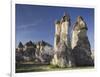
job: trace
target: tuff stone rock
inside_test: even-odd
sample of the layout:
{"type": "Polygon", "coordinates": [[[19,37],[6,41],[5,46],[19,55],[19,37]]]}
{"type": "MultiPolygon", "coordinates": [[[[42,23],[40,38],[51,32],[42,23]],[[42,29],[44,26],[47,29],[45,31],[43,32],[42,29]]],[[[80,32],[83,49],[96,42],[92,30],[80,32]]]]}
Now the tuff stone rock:
{"type": "Polygon", "coordinates": [[[52,64],[56,66],[64,68],[65,67],[70,67],[74,66],[74,65],[71,53],[71,49],[68,48],[64,42],[60,42],[58,45],[57,50],[55,52],[54,57],[52,61],[52,64]]]}
{"type": "Polygon", "coordinates": [[[63,67],[72,67],[73,63],[71,53],[70,39],[69,34],[70,19],[69,15],[64,14],[64,15],[59,22],[58,24],[58,20],[56,23],[55,26],[55,35],[54,40],[55,38],[54,43],[54,58],[53,58],[51,63],[56,66],[63,67]]]}
{"type": "Polygon", "coordinates": [[[72,53],[74,57],[76,66],[87,66],[94,65],[93,60],[91,56],[91,50],[90,43],[88,39],[87,32],[88,28],[87,30],[87,26],[85,22],[81,16],[78,16],[77,19],[77,23],[76,21],[75,25],[73,29],[72,40],[72,53]]]}

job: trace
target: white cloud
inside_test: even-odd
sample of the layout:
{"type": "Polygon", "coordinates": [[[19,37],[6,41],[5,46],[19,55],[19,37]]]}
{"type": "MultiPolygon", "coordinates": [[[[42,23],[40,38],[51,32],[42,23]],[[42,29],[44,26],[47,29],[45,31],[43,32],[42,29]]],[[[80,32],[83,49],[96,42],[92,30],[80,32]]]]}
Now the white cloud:
{"type": "Polygon", "coordinates": [[[35,29],[35,27],[39,27],[41,22],[43,21],[41,20],[37,20],[39,21],[36,21],[33,23],[28,24],[18,25],[16,27],[17,30],[28,30],[34,27],[35,29]]]}

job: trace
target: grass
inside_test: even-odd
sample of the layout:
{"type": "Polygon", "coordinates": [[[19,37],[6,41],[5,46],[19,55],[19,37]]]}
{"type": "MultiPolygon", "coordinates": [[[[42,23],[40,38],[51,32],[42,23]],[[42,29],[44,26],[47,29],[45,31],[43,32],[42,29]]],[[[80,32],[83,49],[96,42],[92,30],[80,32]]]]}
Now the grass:
{"type": "Polygon", "coordinates": [[[59,68],[59,67],[47,64],[41,64],[27,63],[22,63],[20,64],[16,64],[16,73],[30,72],[35,72],[48,71],[54,71],[67,70],[80,69],[90,69],[94,67],[80,67],[66,68],[59,68]]]}

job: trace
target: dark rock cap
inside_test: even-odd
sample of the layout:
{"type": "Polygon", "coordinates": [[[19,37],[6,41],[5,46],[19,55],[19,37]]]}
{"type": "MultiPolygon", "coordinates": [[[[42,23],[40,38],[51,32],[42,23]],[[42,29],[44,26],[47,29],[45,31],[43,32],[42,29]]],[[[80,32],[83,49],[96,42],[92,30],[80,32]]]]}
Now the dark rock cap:
{"type": "Polygon", "coordinates": [[[74,25],[73,30],[77,29],[77,30],[81,29],[85,29],[88,30],[86,22],[84,22],[84,20],[82,16],[78,16],[75,24],[74,25]],[[79,23],[81,22],[79,21],[83,21],[85,25],[83,26],[82,27],[79,23]]]}
{"type": "Polygon", "coordinates": [[[23,48],[24,47],[22,43],[23,42],[19,42],[19,43],[18,47],[21,48],[23,48]]]}
{"type": "Polygon", "coordinates": [[[66,20],[69,21],[70,21],[70,16],[66,13],[64,13],[63,18],[62,16],[61,22],[65,22],[66,20]]]}
{"type": "Polygon", "coordinates": [[[78,16],[77,18],[77,22],[83,21],[83,17],[82,16],[78,16]]]}
{"type": "Polygon", "coordinates": [[[57,20],[56,19],[55,24],[60,24],[60,22],[61,21],[57,20]]]}
{"type": "Polygon", "coordinates": [[[31,41],[28,42],[24,45],[29,46],[35,46],[35,44],[31,41]]]}

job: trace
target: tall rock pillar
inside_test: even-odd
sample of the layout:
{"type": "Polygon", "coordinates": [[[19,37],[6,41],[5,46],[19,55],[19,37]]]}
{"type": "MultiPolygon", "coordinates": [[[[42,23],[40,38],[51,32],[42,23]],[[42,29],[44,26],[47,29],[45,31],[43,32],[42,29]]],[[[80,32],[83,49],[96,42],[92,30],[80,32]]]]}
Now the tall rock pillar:
{"type": "Polygon", "coordinates": [[[72,62],[71,49],[70,50],[71,45],[70,47],[71,43],[70,45],[69,33],[70,19],[68,15],[64,14],[64,15],[61,20],[56,22],[55,27],[55,33],[54,48],[54,57],[52,61],[52,64],[60,67],[72,67],[73,63],[72,62]]]}
{"type": "Polygon", "coordinates": [[[72,47],[72,51],[75,61],[76,66],[89,66],[94,64],[92,59],[91,56],[91,48],[90,43],[88,39],[87,32],[88,29],[86,24],[82,17],[80,15],[79,17],[78,15],[77,20],[74,26],[72,34],[72,44],[71,42],[72,47]]]}
{"type": "Polygon", "coordinates": [[[60,41],[61,37],[60,38],[61,30],[61,25],[60,21],[56,21],[55,24],[55,30],[54,43],[54,49],[57,50],[57,46],[60,41]]]}
{"type": "Polygon", "coordinates": [[[69,31],[70,25],[70,19],[69,15],[64,14],[64,15],[61,20],[61,33],[60,38],[61,36],[61,41],[65,42],[65,44],[68,45],[66,46],[70,48],[71,47],[70,44],[71,46],[70,41],[69,31]]]}

